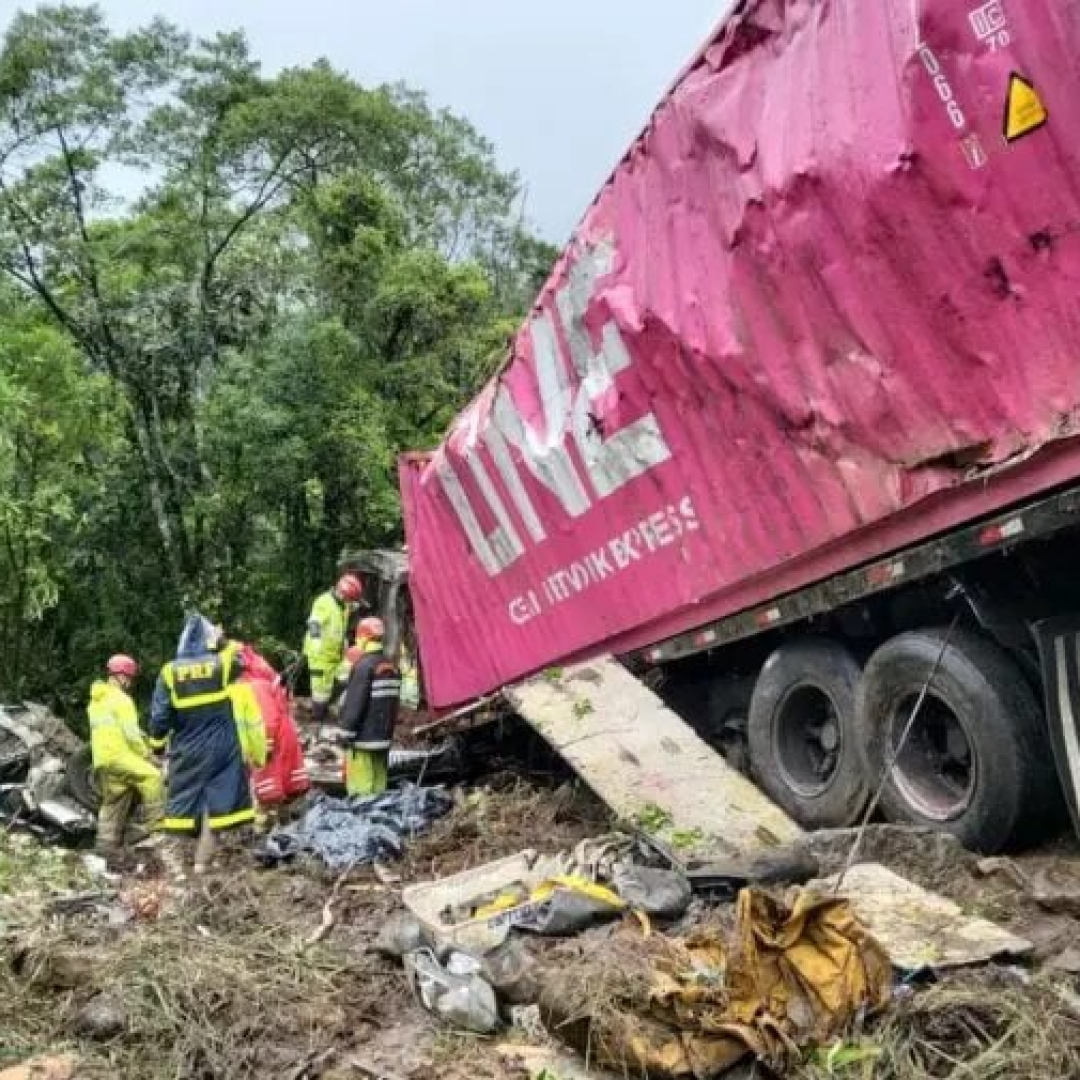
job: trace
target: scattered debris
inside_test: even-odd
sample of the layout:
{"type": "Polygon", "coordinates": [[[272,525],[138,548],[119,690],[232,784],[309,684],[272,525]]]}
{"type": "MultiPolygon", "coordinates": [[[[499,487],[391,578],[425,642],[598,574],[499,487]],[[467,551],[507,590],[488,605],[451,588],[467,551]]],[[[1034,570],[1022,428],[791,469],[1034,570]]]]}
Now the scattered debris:
{"type": "Polygon", "coordinates": [[[78,1062],[74,1055],[65,1054],[61,1055],[46,1055],[33,1058],[11,1067],[0,1069],[0,1080],[70,1080],[74,1077],[78,1062]]]}
{"type": "Polygon", "coordinates": [[[761,892],[747,889],[739,897],[735,932],[728,941],[717,927],[704,927],[683,938],[622,936],[591,948],[577,963],[565,961],[551,971],[539,1001],[547,1030],[589,1060],[628,1075],[649,1075],[653,1080],[716,1076],[749,1053],[778,1069],[800,1060],[800,1049],[832,1042],[857,1016],[884,1008],[891,994],[891,970],[884,951],[859,924],[846,900],[824,899],[802,890],[789,906],[761,892]]]}
{"type": "Polygon", "coordinates": [[[498,1009],[494,990],[480,973],[480,964],[467,954],[456,952],[450,954],[444,967],[430,950],[420,950],[405,957],[405,970],[418,999],[427,1010],[457,1029],[484,1034],[495,1032],[499,1022],[498,1009]]]}
{"type": "Polygon", "coordinates": [[[402,899],[434,943],[468,949],[479,956],[503,943],[513,928],[545,936],[575,935],[598,921],[616,918],[630,908],[652,917],[672,919],[684,914],[691,900],[690,885],[681,873],[636,862],[654,860],[657,856],[630,837],[614,834],[579,844],[573,851],[542,858],[532,849],[443,879],[406,889],[402,899]]]}
{"type": "Polygon", "coordinates": [[[1074,860],[1057,860],[1053,865],[1036,870],[1023,878],[1026,890],[1031,899],[1044,910],[1054,913],[1068,915],[1074,918],[1080,917],[1080,863],[1074,860]]]}
{"type": "Polygon", "coordinates": [[[128,1030],[129,1020],[126,1007],[121,997],[114,993],[104,992],[94,997],[75,1011],[71,1023],[71,1032],[77,1037],[104,1042],[119,1037],[128,1030]]]}
{"type": "Polygon", "coordinates": [[[614,890],[626,905],[651,917],[668,920],[676,919],[683,915],[689,906],[692,896],[690,883],[683,874],[669,870],[638,866],[619,866],[611,877],[614,890]]]}
{"type": "MultiPolygon", "coordinates": [[[[318,858],[300,860],[294,874],[266,874],[255,867],[241,844],[223,853],[223,869],[176,898],[152,858],[110,871],[96,859],[12,831],[0,843],[0,931],[9,961],[0,968],[0,1018],[5,1064],[20,1069],[52,1047],[77,1050],[68,1078],[224,1076],[247,1078],[410,1080],[432,1074],[447,1080],[499,1080],[515,1073],[552,1080],[599,1079],[595,1049],[613,1000],[631,1003],[647,1021],[636,1029],[660,1046],[649,996],[658,972],[692,941],[735,942],[733,895],[749,882],[785,883],[838,872],[851,842],[841,829],[738,858],[719,854],[665,880],[663,851],[648,838],[611,832],[611,814],[582,786],[532,783],[510,774],[488,777],[483,787],[455,791],[449,811],[407,842],[392,872],[379,864],[327,872],[318,858]],[[445,933],[446,882],[467,869],[474,885],[498,861],[528,849],[529,889],[545,878],[577,875],[613,890],[622,903],[677,922],[648,923],[649,938],[631,918],[616,919],[561,941],[514,934],[507,925],[494,942],[447,941],[398,906],[398,890],[433,889],[432,925],[445,933]],[[513,1029],[505,1043],[461,1031],[417,1000],[401,961],[425,949],[449,981],[464,980],[488,1010],[470,1019],[486,1029],[492,1021],[488,987],[499,1026],[513,1029]],[[535,1002],[548,999],[575,972],[582,973],[572,1021],[599,1015],[588,1062],[548,1042],[535,1002]],[[668,884],[685,898],[688,878],[696,896],[685,916],[658,903],[668,884]]],[[[864,1023],[859,1018],[808,1054],[784,1059],[786,1080],[969,1080],[975,1075],[1023,1080],[1069,1080],[1080,1073],[1080,997],[1072,990],[1077,923],[1065,914],[1040,914],[1028,886],[1041,885],[1044,898],[1068,886],[1069,864],[1060,851],[1012,860],[1018,869],[984,865],[946,838],[916,830],[874,826],[867,830],[866,851],[889,868],[949,897],[964,920],[990,912],[1016,935],[1036,941],[1041,973],[995,965],[939,971],[897,986],[888,1009],[864,1023]]],[[[777,1076],[749,1063],[724,1073],[725,1079],[777,1076]]],[[[707,1004],[716,990],[705,964],[693,986],[707,1004]]],[[[699,1001],[684,1014],[677,995],[662,1002],[670,1013],[698,1017],[699,1001]]]]}
{"type": "MultiPolygon", "coordinates": [[[[920,887],[879,864],[865,863],[854,866],[843,876],[842,889],[858,916],[880,942],[895,966],[906,971],[937,970],[983,962],[1001,956],[1022,956],[1031,951],[1032,943],[982,918],[966,915],[956,903],[920,887]]],[[[840,881],[838,876],[810,885],[827,894],[835,892],[840,881]]]]}
{"type": "Polygon", "coordinates": [[[384,923],[377,936],[373,946],[374,951],[387,958],[402,961],[408,954],[425,949],[430,949],[433,943],[422,925],[412,914],[404,912],[396,912],[384,923]]]}

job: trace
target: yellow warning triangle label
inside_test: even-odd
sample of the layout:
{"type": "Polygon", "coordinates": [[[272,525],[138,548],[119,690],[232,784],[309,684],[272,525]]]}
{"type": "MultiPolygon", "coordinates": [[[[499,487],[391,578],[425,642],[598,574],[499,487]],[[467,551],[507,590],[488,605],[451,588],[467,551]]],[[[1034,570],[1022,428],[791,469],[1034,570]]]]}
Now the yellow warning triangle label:
{"type": "Polygon", "coordinates": [[[1048,121],[1048,112],[1040,96],[1032,83],[1018,74],[1014,73],[1010,76],[1009,87],[1004,122],[1004,136],[1007,142],[1015,141],[1042,127],[1048,121]]]}

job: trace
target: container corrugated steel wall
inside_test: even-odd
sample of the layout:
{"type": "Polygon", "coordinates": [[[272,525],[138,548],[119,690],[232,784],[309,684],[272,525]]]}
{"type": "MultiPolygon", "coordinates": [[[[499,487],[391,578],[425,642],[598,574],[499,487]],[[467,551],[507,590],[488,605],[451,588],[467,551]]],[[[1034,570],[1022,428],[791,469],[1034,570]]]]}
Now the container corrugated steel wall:
{"type": "Polygon", "coordinates": [[[763,599],[1079,473],[1074,446],[1080,393],[1080,4],[1047,0],[761,0],[742,4],[673,88],[588,212],[516,341],[508,366],[465,412],[436,452],[402,462],[402,484],[413,587],[430,695],[437,704],[455,703],[566,658],[654,639],[763,599]]]}

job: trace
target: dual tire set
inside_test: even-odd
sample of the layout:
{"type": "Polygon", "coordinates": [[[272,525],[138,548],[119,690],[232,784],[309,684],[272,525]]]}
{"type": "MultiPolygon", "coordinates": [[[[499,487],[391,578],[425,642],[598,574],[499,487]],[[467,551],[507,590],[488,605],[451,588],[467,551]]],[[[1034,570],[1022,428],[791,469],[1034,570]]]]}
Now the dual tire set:
{"type": "Polygon", "coordinates": [[[766,661],[755,683],[749,706],[748,731],[750,767],[755,781],[794,818],[808,828],[851,826],[861,820],[874,794],[881,788],[878,812],[891,822],[949,830],[967,847],[992,854],[1034,838],[1060,820],[1062,802],[1042,707],[1020,666],[1007,652],[979,635],[967,631],[923,630],[904,633],[884,643],[862,666],[842,644],[828,639],[807,639],[783,645],[766,661]]]}

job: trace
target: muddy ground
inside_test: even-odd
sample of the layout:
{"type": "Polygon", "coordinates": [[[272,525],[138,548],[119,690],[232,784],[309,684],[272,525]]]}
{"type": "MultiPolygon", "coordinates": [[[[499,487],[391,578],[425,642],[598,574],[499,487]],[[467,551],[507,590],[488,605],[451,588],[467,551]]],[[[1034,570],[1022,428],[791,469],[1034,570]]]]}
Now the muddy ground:
{"type": "MultiPolygon", "coordinates": [[[[457,790],[455,807],[392,868],[400,882],[364,868],[341,880],[310,865],[263,870],[240,844],[207,879],[179,894],[170,892],[152,862],[106,881],[89,869],[80,853],[45,847],[9,831],[0,839],[0,1065],[70,1052],[76,1077],[160,1080],[226,1080],[248,1077],[478,1080],[518,1077],[570,1080],[570,1074],[542,1064],[543,1033],[517,1031],[489,1040],[444,1031],[414,1002],[400,966],[376,955],[370,947],[388,916],[399,910],[402,886],[462,870],[530,847],[553,854],[610,828],[607,812],[587,791],[558,775],[540,779],[509,772],[457,790]],[[325,905],[336,885],[334,924],[318,941],[325,905]]],[[[1010,863],[982,863],[946,839],[882,828],[870,834],[864,854],[1037,941],[1033,964],[997,966],[902,987],[887,1015],[869,1022],[830,1054],[813,1054],[787,1074],[798,1078],[1004,1078],[1069,1080],[1080,1075],[1080,999],[1074,973],[1070,946],[1080,946],[1080,861],[1074,846],[1063,842],[1010,863]]],[[[823,835],[813,845],[826,873],[842,865],[851,836],[823,835]]],[[[576,948],[596,947],[594,939],[537,948],[540,964],[562,963],[576,948]]]]}

